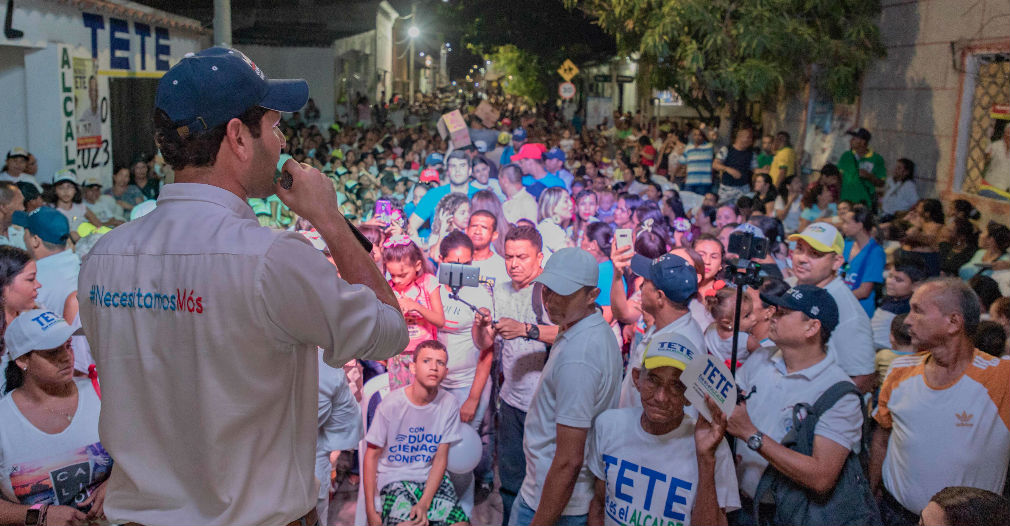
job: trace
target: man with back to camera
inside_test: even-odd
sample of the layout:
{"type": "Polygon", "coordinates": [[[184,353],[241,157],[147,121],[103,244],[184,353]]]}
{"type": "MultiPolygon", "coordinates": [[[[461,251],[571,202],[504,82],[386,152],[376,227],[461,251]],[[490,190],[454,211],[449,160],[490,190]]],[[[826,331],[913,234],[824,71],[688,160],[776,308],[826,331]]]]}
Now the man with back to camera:
{"type": "Polygon", "coordinates": [[[316,524],[314,462],[317,427],[317,347],[325,348],[324,362],[339,367],[351,358],[379,360],[392,356],[408,344],[405,323],[389,286],[340,214],[333,186],[321,172],[288,160],[284,166],[294,179],[290,190],[275,184],[275,173],[284,139],[277,126],[282,112],[298,110],[309,96],[305,80],[269,80],[249,58],[234,50],[216,46],[183,59],[161,78],[155,103],[155,139],[166,161],[175,171],[176,183],[164,186],[156,210],[105,235],[83,261],[80,277],[81,314],[102,381],[103,407],[100,428],[104,446],[117,459],[108,483],[105,510],[110,520],[146,524],[316,524]],[[336,268],[300,234],[259,227],[246,199],[264,198],[274,193],[315,227],[330,249],[336,268]]]}

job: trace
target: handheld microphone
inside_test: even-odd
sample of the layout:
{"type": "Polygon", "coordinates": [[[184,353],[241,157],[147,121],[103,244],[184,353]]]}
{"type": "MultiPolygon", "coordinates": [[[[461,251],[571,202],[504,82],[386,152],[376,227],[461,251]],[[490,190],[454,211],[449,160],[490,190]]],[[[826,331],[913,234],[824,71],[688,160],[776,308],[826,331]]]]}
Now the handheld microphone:
{"type": "MultiPolygon", "coordinates": [[[[348,219],[341,214],[355,238],[364,249],[365,251],[370,253],[372,251],[373,245],[348,219]]],[[[293,176],[287,170],[283,170],[280,177],[279,183],[282,188],[289,191],[293,185],[293,176]]]]}

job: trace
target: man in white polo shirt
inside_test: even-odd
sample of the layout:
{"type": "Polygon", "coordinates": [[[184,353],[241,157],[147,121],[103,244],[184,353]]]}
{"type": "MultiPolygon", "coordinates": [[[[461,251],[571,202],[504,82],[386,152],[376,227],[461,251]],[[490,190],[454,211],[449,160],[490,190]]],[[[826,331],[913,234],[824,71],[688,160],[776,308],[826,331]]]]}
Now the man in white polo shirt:
{"type": "Polygon", "coordinates": [[[598,293],[598,264],[591,254],[579,248],[570,247],[556,251],[535,281],[544,285],[543,300],[544,308],[559,329],[527,416],[523,443],[526,460],[526,473],[508,524],[518,526],[585,523],[593,493],[593,476],[584,462],[588,433],[597,415],[618,405],[622,366],[619,347],[614,334],[595,303],[598,293]]]}
{"type": "Polygon", "coordinates": [[[841,381],[850,381],[847,375],[836,365],[834,357],[826,351],[826,342],[838,326],[838,310],[832,297],[823,289],[809,285],[797,285],[776,298],[761,294],[762,302],[778,306],[770,327],[770,336],[777,346],[760,348],[750,356],[737,375],[737,384],[744,393],[754,392],[744,403],[739,403],[729,419],[728,432],[740,440],[736,452],[740,457],[737,464],[744,515],[750,512],[758,484],[766,468],[770,465],[813,493],[826,494],[832,490],[850,452],[859,452],[863,418],[859,398],[852,394],[844,396],[821,416],[815,428],[812,455],[808,456],[788,448],[780,443],[792,425],[793,409],[797,403],[814,404],[827,389],[841,381]]]}
{"type": "Polygon", "coordinates": [[[788,241],[796,241],[796,247],[792,252],[793,271],[796,277],[795,284],[816,286],[827,290],[835,301],[839,314],[838,326],[827,345],[827,351],[863,393],[873,390],[875,374],[875,347],[872,340],[872,329],[868,316],[851,290],[838,275],[838,271],[844,263],[843,253],[844,247],[843,237],[833,225],[823,222],[817,222],[810,225],[800,233],[791,235],[788,241]]]}
{"type": "Polygon", "coordinates": [[[81,315],[97,364],[104,398],[100,429],[104,445],[116,462],[107,484],[105,510],[110,521],[148,525],[316,524],[317,481],[314,476],[318,410],[317,347],[324,348],[324,362],[337,368],[353,358],[380,360],[393,356],[407,345],[406,326],[394,294],[338,210],[334,186],[322,173],[289,159],[283,166],[293,183],[286,188],[274,179],[284,138],[277,126],[283,111],[298,111],[309,97],[305,80],[267,80],[260,68],[237,50],[215,47],[181,59],[159,82],[154,120],[156,141],[167,163],[175,170],[175,183],[163,187],[155,210],[104,235],[84,259],[80,275],[81,315]],[[300,234],[261,228],[246,200],[274,195],[312,224],[328,246],[336,268],[300,234]]]}
{"type": "Polygon", "coordinates": [[[881,514],[885,524],[914,524],[934,493],[948,486],[967,486],[999,493],[1003,492],[1010,454],[1010,359],[992,357],[974,348],[972,337],[979,323],[981,308],[978,297],[967,284],[955,277],[928,281],[919,287],[910,299],[911,309],[905,320],[913,345],[920,353],[895,359],[881,388],[878,407],[874,416],[879,426],[874,435],[871,448],[870,483],[878,490],[881,514]]]}
{"type": "MultiPolygon", "coordinates": [[[[644,353],[653,339],[678,334],[687,338],[692,344],[694,349],[704,349],[704,338],[702,330],[690,314],[689,303],[697,291],[697,274],[695,268],[682,258],[673,254],[666,254],[654,260],[635,253],[630,262],[631,271],[644,278],[642,289],[642,311],[653,317],[654,322],[641,341],[632,351],[621,387],[620,407],[641,407],[641,397],[631,371],[641,366],[644,353]]],[[[614,282],[611,292],[624,293],[624,287],[620,277],[625,258],[615,258],[614,282]]]]}

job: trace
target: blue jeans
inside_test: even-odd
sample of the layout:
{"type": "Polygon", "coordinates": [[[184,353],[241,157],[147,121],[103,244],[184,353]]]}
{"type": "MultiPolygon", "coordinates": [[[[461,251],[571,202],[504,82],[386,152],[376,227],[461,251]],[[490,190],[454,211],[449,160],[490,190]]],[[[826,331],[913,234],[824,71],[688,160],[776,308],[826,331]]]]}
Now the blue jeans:
{"type": "MultiPolygon", "coordinates": [[[[532,522],[536,511],[529,507],[521,496],[516,499],[512,509],[508,522],[509,526],[532,526],[532,522]]],[[[585,526],[588,522],[588,514],[583,515],[561,515],[554,526],[585,526]]]]}
{"type": "Polygon", "coordinates": [[[503,524],[507,524],[515,500],[522,485],[526,470],[525,456],[523,446],[524,425],[526,413],[502,401],[500,404],[499,423],[496,440],[499,475],[501,486],[499,491],[502,498],[503,510],[503,524]]]}

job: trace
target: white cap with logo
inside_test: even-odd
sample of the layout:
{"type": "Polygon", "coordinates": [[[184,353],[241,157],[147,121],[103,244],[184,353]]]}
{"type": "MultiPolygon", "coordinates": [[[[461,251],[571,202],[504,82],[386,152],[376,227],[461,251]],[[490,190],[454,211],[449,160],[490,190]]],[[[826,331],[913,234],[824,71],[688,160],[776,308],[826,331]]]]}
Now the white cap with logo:
{"type": "Polygon", "coordinates": [[[54,349],[60,346],[73,336],[76,331],[63,318],[50,311],[42,309],[36,309],[20,313],[8,326],[4,335],[5,344],[10,360],[14,360],[32,351],[54,349]]]}

